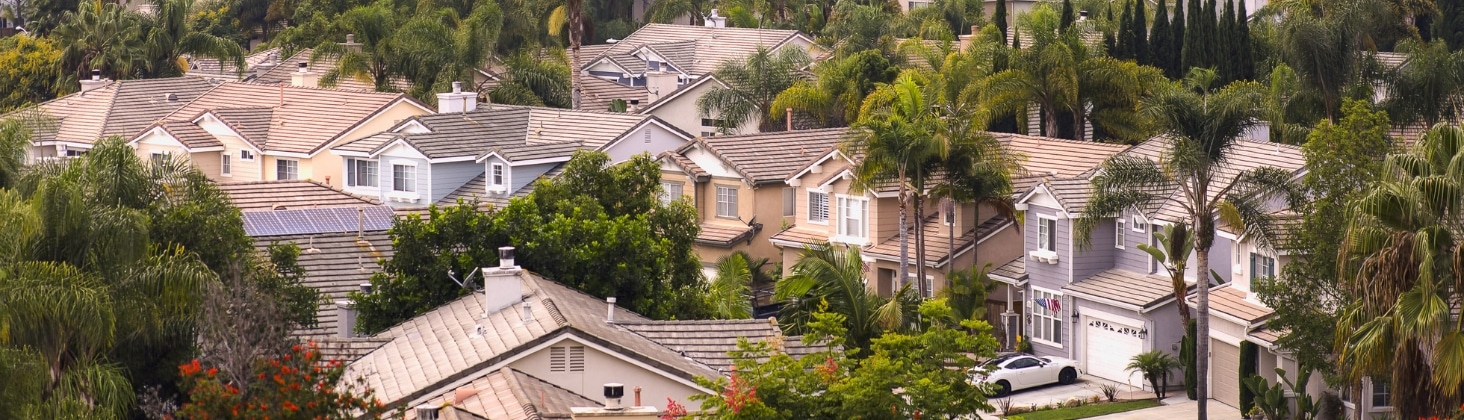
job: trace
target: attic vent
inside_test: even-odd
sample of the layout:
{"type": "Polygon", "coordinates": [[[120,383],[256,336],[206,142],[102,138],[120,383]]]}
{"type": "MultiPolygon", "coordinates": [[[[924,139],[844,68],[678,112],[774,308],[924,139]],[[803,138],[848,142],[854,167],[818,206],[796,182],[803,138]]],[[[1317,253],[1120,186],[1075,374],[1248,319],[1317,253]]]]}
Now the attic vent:
{"type": "Polygon", "coordinates": [[[584,372],[585,363],[584,358],[584,346],[556,346],[550,348],[550,372],[584,372]]]}
{"type": "Polygon", "coordinates": [[[652,134],[651,130],[648,128],[644,130],[644,142],[649,145],[652,141],[652,134]]]}

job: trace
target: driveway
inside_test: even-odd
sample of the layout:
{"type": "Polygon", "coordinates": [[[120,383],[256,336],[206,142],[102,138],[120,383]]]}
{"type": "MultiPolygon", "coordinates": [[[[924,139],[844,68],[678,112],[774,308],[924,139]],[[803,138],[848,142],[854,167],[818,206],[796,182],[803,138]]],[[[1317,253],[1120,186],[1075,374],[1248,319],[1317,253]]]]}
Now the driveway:
{"type": "MultiPolygon", "coordinates": [[[[1189,400],[1182,394],[1178,397],[1166,398],[1161,406],[1150,408],[1089,418],[1088,420],[1132,420],[1171,419],[1184,419],[1196,417],[1198,411],[1196,402],[1189,400]]],[[[1234,420],[1243,418],[1237,409],[1211,399],[1207,405],[1208,417],[1215,420],[1234,420]]]]}
{"type": "MultiPolygon", "coordinates": [[[[1127,397],[1135,393],[1148,394],[1144,391],[1128,385],[1091,376],[1085,374],[1079,377],[1077,382],[1069,385],[1052,384],[1047,386],[1016,391],[1009,396],[1013,406],[1042,406],[1060,404],[1072,398],[1086,399],[1095,396],[1103,399],[1100,387],[1104,384],[1110,384],[1119,388],[1120,398],[1127,397]]],[[[994,399],[989,402],[998,408],[997,414],[1000,414],[1000,404],[994,399]]]]}

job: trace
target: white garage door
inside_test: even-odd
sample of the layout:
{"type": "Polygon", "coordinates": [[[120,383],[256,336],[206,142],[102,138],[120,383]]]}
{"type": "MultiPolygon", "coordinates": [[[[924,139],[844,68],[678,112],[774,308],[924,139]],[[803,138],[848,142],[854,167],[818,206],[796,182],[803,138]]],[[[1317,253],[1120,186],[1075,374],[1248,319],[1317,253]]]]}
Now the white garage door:
{"type": "Polygon", "coordinates": [[[1125,371],[1125,367],[1135,355],[1141,353],[1143,340],[1139,337],[1141,328],[1124,323],[1089,317],[1086,328],[1086,372],[1094,376],[1124,383],[1130,383],[1136,386],[1142,386],[1143,380],[1141,375],[1135,373],[1130,380],[1130,373],[1125,371]]]}
{"type": "Polygon", "coordinates": [[[1211,343],[1211,387],[1214,399],[1232,407],[1239,407],[1239,368],[1240,352],[1238,347],[1212,338],[1211,343]]]}

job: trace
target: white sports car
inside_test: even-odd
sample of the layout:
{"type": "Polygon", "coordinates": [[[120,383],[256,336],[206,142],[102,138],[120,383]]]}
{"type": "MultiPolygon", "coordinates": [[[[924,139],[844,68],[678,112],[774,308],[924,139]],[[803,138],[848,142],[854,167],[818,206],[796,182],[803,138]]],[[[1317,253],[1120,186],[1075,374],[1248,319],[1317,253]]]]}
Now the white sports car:
{"type": "Polygon", "coordinates": [[[1055,383],[1066,384],[1074,383],[1080,373],[1076,361],[1057,357],[1037,357],[1023,353],[1002,353],[972,370],[973,381],[979,384],[992,384],[995,397],[1004,397],[1014,391],[1055,383]]]}

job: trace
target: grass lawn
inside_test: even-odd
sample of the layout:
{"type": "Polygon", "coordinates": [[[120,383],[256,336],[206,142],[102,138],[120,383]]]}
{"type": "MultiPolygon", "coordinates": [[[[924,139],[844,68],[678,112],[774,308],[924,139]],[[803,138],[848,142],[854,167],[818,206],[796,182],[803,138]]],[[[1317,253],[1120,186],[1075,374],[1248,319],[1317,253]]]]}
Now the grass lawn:
{"type": "Polygon", "coordinates": [[[1154,407],[1161,405],[1155,400],[1137,400],[1123,402],[1099,404],[1039,411],[1013,415],[1026,420],[1064,420],[1079,419],[1129,411],[1154,407]]]}

